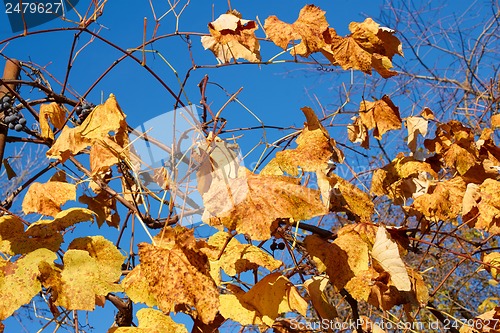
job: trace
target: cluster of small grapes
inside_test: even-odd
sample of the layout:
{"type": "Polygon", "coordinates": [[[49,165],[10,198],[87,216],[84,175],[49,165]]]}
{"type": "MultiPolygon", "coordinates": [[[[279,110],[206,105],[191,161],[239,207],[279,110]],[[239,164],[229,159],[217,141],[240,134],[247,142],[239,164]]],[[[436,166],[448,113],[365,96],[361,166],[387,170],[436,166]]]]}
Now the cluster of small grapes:
{"type": "Polygon", "coordinates": [[[0,101],[0,112],[3,112],[5,116],[3,122],[10,128],[8,129],[13,129],[19,132],[23,129],[26,123],[26,119],[21,115],[13,105],[14,103],[14,98],[6,94],[0,101]]]}
{"type": "Polygon", "coordinates": [[[76,107],[75,112],[77,116],[76,120],[75,120],[78,125],[81,125],[83,122],[95,107],[95,105],[91,103],[84,103],[76,107]]]}
{"type": "Polygon", "coordinates": [[[285,248],[285,244],[283,243],[276,243],[273,239],[273,243],[270,245],[270,249],[273,251],[277,250],[275,249],[284,250],[285,248]]]}

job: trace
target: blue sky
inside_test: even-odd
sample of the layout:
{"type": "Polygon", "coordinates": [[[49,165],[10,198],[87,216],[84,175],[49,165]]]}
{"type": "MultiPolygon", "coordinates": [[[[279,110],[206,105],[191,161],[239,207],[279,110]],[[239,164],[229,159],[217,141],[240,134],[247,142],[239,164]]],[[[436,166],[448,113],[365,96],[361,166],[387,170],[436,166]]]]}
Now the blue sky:
{"type": "MultiPolygon", "coordinates": [[[[243,87],[238,99],[267,125],[302,127],[304,120],[300,107],[309,106],[321,114],[319,103],[328,110],[334,110],[344,102],[339,99],[339,91],[352,85],[360,87],[364,84],[365,74],[357,72],[343,74],[318,72],[317,67],[300,64],[276,64],[267,66],[247,65],[218,68],[201,68],[192,72],[185,88],[191,103],[198,104],[200,98],[198,84],[205,75],[231,93],[243,87]]],[[[149,72],[134,61],[127,59],[114,68],[87,96],[88,101],[98,104],[110,94],[114,94],[127,116],[128,123],[135,127],[148,120],[172,110],[175,101],[149,72]]],[[[75,31],[62,31],[34,35],[13,39],[6,43],[1,42],[14,35],[10,30],[6,16],[2,11],[0,15],[0,50],[3,55],[25,61],[31,61],[43,67],[61,82],[66,74],[69,52],[75,31]]],[[[107,2],[103,16],[90,28],[123,49],[132,49],[142,44],[144,17],[148,19],[146,36],[151,37],[154,25],[151,9],[147,0],[116,0],[107,2]]],[[[77,50],[89,42],[79,53],[74,62],[69,79],[69,89],[83,95],[93,83],[122,53],[99,40],[92,41],[89,35],[83,34],[77,44],[77,50]]],[[[180,89],[171,65],[183,80],[186,72],[192,65],[186,45],[179,36],[162,39],[150,45],[147,52],[147,63],[176,93],[180,89]]],[[[316,5],[325,10],[328,22],[341,36],[348,33],[348,24],[352,21],[362,22],[365,17],[379,17],[384,0],[345,1],[313,1],[316,5]]],[[[234,1],[230,2],[233,9],[240,11],[245,19],[260,19],[261,23],[270,15],[277,15],[281,20],[292,23],[296,19],[301,8],[312,1],[234,1]]],[[[228,10],[227,1],[193,0],[179,19],[179,31],[206,33],[208,23],[228,10]]],[[[228,120],[228,128],[258,126],[259,122],[240,105],[232,103],[221,115],[228,120]]],[[[216,65],[216,60],[212,53],[203,49],[198,36],[192,36],[192,56],[197,65],[216,65]]],[[[244,155],[262,140],[262,131],[245,131],[240,143],[244,155]]],[[[207,96],[216,111],[229,98],[222,90],[213,85],[207,90],[207,96]]],[[[176,18],[170,13],[161,22],[157,35],[171,34],[175,28],[176,18]]],[[[344,126],[348,116],[331,128],[332,136],[341,143],[347,143],[347,134],[344,126]]],[[[270,42],[261,42],[261,53],[264,61],[282,51],[270,42]]],[[[32,29],[31,31],[74,26],[74,24],[57,19],[32,29]]],[[[167,10],[166,1],[152,1],[159,17],[167,10]]],[[[268,130],[266,134],[269,142],[281,137],[289,132],[268,130]]],[[[256,160],[264,147],[262,143],[249,157],[245,164],[250,164],[256,160]]],[[[23,331],[22,326],[16,326],[16,319],[8,319],[8,329],[23,331]]],[[[111,324],[105,321],[101,325],[94,321],[96,332],[103,332],[111,324]]],[[[22,89],[23,98],[34,98],[38,92],[22,89]]],[[[77,11],[84,12],[89,1],[81,0],[77,7],[77,11]]],[[[459,1],[454,5],[458,8],[464,8],[469,2],[459,1]]],[[[26,331],[31,332],[33,325],[25,321],[26,331]]],[[[70,12],[68,18],[76,20],[75,12],[70,12]]],[[[256,33],[260,38],[265,36],[260,28],[256,33]]],[[[452,13],[456,7],[448,7],[447,12],[452,13]]],[[[60,90],[56,83],[52,82],[56,92],[60,90]]],[[[135,56],[140,58],[142,54],[136,51],[135,56]]],[[[405,45],[405,54],[410,55],[405,45]]],[[[324,62],[320,54],[317,59],[324,62]]],[[[359,98],[352,103],[359,104],[359,98]]],[[[281,57],[289,59],[288,54],[281,57]]],[[[169,124],[157,124],[161,127],[169,124]]],[[[401,58],[395,62],[405,61],[401,58]]]]}

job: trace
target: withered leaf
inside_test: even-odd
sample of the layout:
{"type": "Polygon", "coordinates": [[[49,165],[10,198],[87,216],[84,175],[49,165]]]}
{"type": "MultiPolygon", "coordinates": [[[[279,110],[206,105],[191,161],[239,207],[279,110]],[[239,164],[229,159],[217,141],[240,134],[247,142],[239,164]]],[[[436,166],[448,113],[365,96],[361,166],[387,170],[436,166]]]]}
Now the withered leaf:
{"type": "Polygon", "coordinates": [[[396,72],[390,70],[392,67],[392,57],[396,54],[403,55],[401,43],[393,34],[393,33],[380,28],[379,25],[370,18],[361,23],[353,22],[349,25],[350,35],[345,37],[338,36],[336,32],[333,28],[329,28],[323,35],[326,43],[325,47],[320,51],[331,63],[340,65],[344,69],[357,69],[370,75],[373,67],[383,78],[388,78],[397,74],[396,72]]]}
{"type": "Polygon", "coordinates": [[[14,262],[10,262],[0,258],[0,295],[3,295],[0,299],[0,320],[4,320],[10,316],[21,306],[30,302],[33,297],[41,291],[41,282],[36,278],[40,275],[39,268],[39,264],[43,262],[52,262],[58,257],[55,253],[47,249],[42,248],[34,251],[20,258],[14,262]]]}
{"type": "Polygon", "coordinates": [[[215,283],[210,275],[210,267],[208,258],[200,249],[206,246],[205,242],[195,240],[192,230],[181,227],[164,229],[155,239],[156,245],[144,243],[139,243],[139,254],[141,262],[141,274],[148,282],[149,292],[155,297],[159,309],[167,313],[174,311],[174,306],[183,304],[197,309],[199,318],[205,323],[210,323],[216,316],[219,306],[218,291],[215,283]]]}
{"type": "Polygon", "coordinates": [[[164,314],[160,311],[153,309],[147,308],[143,308],[138,310],[136,315],[139,323],[138,327],[115,327],[108,330],[108,333],[188,333],[188,331],[184,325],[176,323],[170,316],[164,314]]]}
{"type": "Polygon", "coordinates": [[[335,142],[330,136],[327,130],[323,127],[314,111],[308,107],[300,108],[306,117],[307,121],[301,133],[296,140],[298,146],[294,149],[290,149],[278,152],[275,158],[269,162],[270,168],[265,167],[260,174],[277,174],[269,169],[274,169],[275,164],[283,171],[293,176],[297,176],[298,172],[297,168],[299,167],[305,172],[314,172],[323,171],[329,168],[329,161],[338,163],[342,163],[344,159],[343,153],[336,147],[335,142]]]}
{"type": "Polygon", "coordinates": [[[56,128],[61,129],[64,124],[66,114],[64,110],[57,103],[53,102],[49,104],[42,104],[40,108],[39,119],[41,135],[44,139],[54,139],[54,134],[50,126],[49,121],[53,124],[56,128]]]}
{"type": "Polygon", "coordinates": [[[214,226],[222,225],[231,230],[235,230],[239,233],[246,234],[254,240],[265,240],[270,238],[272,232],[276,226],[274,222],[279,219],[307,220],[315,216],[324,215],[327,211],[321,200],[319,191],[299,185],[296,179],[284,176],[265,176],[254,174],[244,168],[240,168],[238,177],[234,179],[217,179],[212,181],[210,189],[203,196],[205,208],[203,220],[214,226]]]}
{"type": "Polygon", "coordinates": [[[306,316],[307,302],[302,298],[293,284],[284,276],[280,272],[268,274],[258,282],[246,293],[236,286],[228,286],[233,293],[232,295],[221,295],[221,314],[225,317],[241,323],[242,325],[259,324],[262,322],[268,326],[272,326],[279,314],[296,311],[306,316]]]}
{"type": "Polygon", "coordinates": [[[221,63],[228,63],[233,59],[243,58],[251,62],[258,62],[261,60],[260,51],[260,45],[255,35],[255,31],[258,27],[255,21],[247,20],[243,20],[238,12],[233,10],[225,14],[220,15],[214,22],[209,23],[208,27],[211,36],[203,36],[201,39],[202,44],[205,49],[210,49],[221,63]]]}
{"type": "Polygon", "coordinates": [[[58,250],[63,240],[61,233],[54,233],[45,237],[39,237],[31,235],[24,231],[24,226],[22,222],[18,217],[9,215],[0,217],[0,252],[11,255],[28,253],[40,248],[46,248],[54,252],[58,250]]]}
{"type": "Polygon", "coordinates": [[[211,252],[218,257],[209,257],[212,275],[217,284],[220,284],[220,268],[222,268],[227,275],[234,276],[239,273],[253,269],[256,269],[260,266],[272,271],[280,267],[283,263],[279,260],[274,259],[274,257],[255,246],[248,244],[242,244],[234,237],[229,240],[230,234],[223,232],[218,232],[209,238],[208,245],[214,246],[217,251],[211,252]]]}
{"type": "Polygon", "coordinates": [[[298,19],[291,25],[280,20],[275,16],[269,16],[265,21],[264,28],[268,37],[279,47],[286,49],[290,43],[296,40],[301,40],[301,43],[297,45],[292,49],[291,54],[307,57],[312,53],[319,51],[326,45],[322,35],[328,28],[328,23],[325,17],[325,11],[314,5],[306,5],[300,11],[298,19]]]}
{"type": "Polygon", "coordinates": [[[454,178],[437,183],[435,187],[430,189],[429,193],[422,195],[415,199],[411,207],[412,208],[421,213],[428,219],[436,220],[447,220],[455,218],[461,213],[464,194],[466,189],[466,185],[464,181],[461,177],[454,177],[454,178]]]}
{"type": "Polygon", "coordinates": [[[405,121],[408,132],[408,136],[407,143],[408,141],[408,146],[413,153],[415,153],[417,146],[417,138],[418,134],[422,135],[424,138],[427,134],[428,125],[428,121],[424,118],[420,117],[408,117],[405,121]]]}
{"type": "Polygon", "coordinates": [[[360,102],[360,114],[361,122],[369,129],[374,129],[373,136],[378,139],[381,140],[383,134],[390,130],[400,129],[402,125],[402,121],[400,117],[399,109],[386,94],[381,99],[374,102],[364,101],[360,102]]]}
{"type": "Polygon", "coordinates": [[[76,200],[76,185],[64,182],[50,181],[46,183],[42,183],[34,182],[29,188],[24,198],[22,205],[23,212],[26,214],[33,213],[38,213],[44,215],[54,216],[60,212],[63,204],[70,200],[76,200]]]}
{"type": "Polygon", "coordinates": [[[363,240],[359,234],[351,232],[340,235],[332,244],[328,242],[316,235],[308,236],[304,239],[304,244],[309,253],[312,257],[320,272],[326,271],[333,285],[339,290],[343,288],[352,278],[369,269],[369,256],[367,243],[363,240]]]}

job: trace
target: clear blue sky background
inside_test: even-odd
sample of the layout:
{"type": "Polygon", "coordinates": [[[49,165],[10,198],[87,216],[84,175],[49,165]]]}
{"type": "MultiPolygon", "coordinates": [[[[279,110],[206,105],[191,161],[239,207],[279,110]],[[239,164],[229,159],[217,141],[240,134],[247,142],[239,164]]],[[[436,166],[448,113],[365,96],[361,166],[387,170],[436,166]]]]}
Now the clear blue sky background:
{"type": "MultiPolygon", "coordinates": [[[[317,72],[316,67],[299,64],[278,64],[268,66],[246,65],[212,69],[198,69],[192,72],[185,89],[192,103],[198,104],[200,97],[197,85],[205,74],[232,94],[243,86],[239,99],[267,125],[294,126],[301,127],[304,121],[300,106],[311,106],[321,115],[317,100],[328,110],[334,110],[342,104],[338,97],[344,83],[348,88],[352,83],[362,85],[365,75],[359,72],[340,74],[317,72]]],[[[112,70],[88,95],[87,100],[98,104],[111,93],[115,94],[119,103],[126,114],[128,123],[134,127],[147,120],[172,110],[174,100],[148,72],[134,61],[127,59],[112,70]]],[[[44,67],[56,78],[62,82],[65,74],[74,31],[62,31],[19,38],[0,44],[0,51],[6,56],[32,62],[44,67]]],[[[147,0],[110,0],[105,7],[104,15],[97,20],[102,27],[99,34],[124,49],[134,48],[142,44],[144,16],[148,18],[147,35],[151,36],[154,24],[151,8],[147,0]]],[[[76,58],[69,79],[71,90],[83,94],[102,73],[122,54],[99,40],[95,40],[83,49],[76,58]]],[[[326,12],[328,23],[342,36],[348,33],[348,24],[352,21],[362,22],[366,16],[379,18],[384,1],[362,0],[328,1],[313,1],[326,12]]],[[[292,23],[296,19],[301,8],[312,1],[242,1],[232,0],[232,7],[242,13],[244,19],[254,19],[258,16],[262,24],[268,15],[276,15],[284,21],[292,23]]],[[[228,9],[226,1],[193,0],[180,18],[179,31],[208,33],[207,24],[228,9]]],[[[185,43],[177,36],[158,41],[147,47],[161,53],[183,80],[186,71],[192,66],[185,43]]],[[[233,102],[221,115],[228,120],[228,128],[238,128],[244,126],[259,126],[258,122],[240,106],[233,102]]],[[[147,64],[177,93],[179,86],[173,72],[158,55],[147,53],[147,64]]],[[[203,49],[199,37],[193,36],[192,41],[193,56],[197,65],[216,65],[216,60],[212,53],[203,49]]],[[[6,320],[7,332],[34,332],[39,320],[18,322],[26,312],[22,310],[16,318],[6,320]]],[[[241,144],[244,155],[261,140],[262,132],[245,132],[241,144]]],[[[211,85],[207,95],[215,110],[225,103],[227,96],[219,89],[211,85]]],[[[95,325],[95,332],[105,332],[112,322],[112,317],[105,314],[114,309],[108,305],[101,324],[97,316],[91,314],[91,323],[95,325]]],[[[175,28],[175,17],[170,13],[162,20],[157,35],[172,33],[175,28]]],[[[261,52],[263,60],[267,60],[282,50],[268,42],[261,42],[261,52]]],[[[6,17],[2,10],[0,14],[0,42],[12,36],[6,17]]],[[[75,25],[58,19],[32,29],[31,31],[61,27],[70,27],[75,25]]],[[[332,129],[335,139],[343,143],[348,142],[345,127],[339,126],[332,129]]],[[[462,10],[470,1],[456,1],[453,6],[445,9],[449,13],[462,10]]],[[[157,15],[161,16],[168,8],[165,1],[153,1],[157,15]]],[[[285,132],[271,130],[267,132],[269,142],[282,136],[285,132]]],[[[91,36],[83,34],[78,43],[77,50],[88,42],[91,36]]],[[[262,150],[263,146],[249,157],[247,165],[256,160],[262,150]]],[[[81,0],[77,7],[78,12],[84,12],[89,2],[81,0]]],[[[29,89],[23,89],[23,98],[31,98],[29,89]]],[[[68,18],[76,20],[75,12],[70,12],[68,18]]],[[[94,31],[99,30],[99,24],[89,27],[94,31]]],[[[256,33],[260,37],[265,37],[260,28],[256,33]]],[[[324,62],[323,56],[319,55],[315,58],[324,62]]],[[[405,46],[405,54],[412,56],[405,46]]],[[[141,53],[137,51],[136,56],[141,58],[141,53]]],[[[53,83],[56,91],[61,90],[53,83]]],[[[395,59],[401,63],[405,59],[395,59]]],[[[10,144],[8,152],[13,152],[10,144]]]]}

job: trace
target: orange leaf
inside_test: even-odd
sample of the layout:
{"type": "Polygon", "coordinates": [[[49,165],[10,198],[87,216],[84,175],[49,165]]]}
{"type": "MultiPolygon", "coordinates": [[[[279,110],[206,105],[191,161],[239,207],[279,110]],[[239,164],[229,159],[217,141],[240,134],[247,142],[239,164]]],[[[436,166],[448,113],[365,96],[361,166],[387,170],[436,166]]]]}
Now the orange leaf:
{"type": "Polygon", "coordinates": [[[211,36],[203,36],[201,39],[202,44],[205,49],[210,49],[219,60],[224,63],[229,63],[231,59],[237,59],[242,58],[252,62],[258,62],[261,60],[259,43],[255,35],[255,31],[258,27],[255,21],[247,20],[243,20],[240,13],[234,10],[224,14],[220,15],[218,19],[208,25],[211,36]]]}
{"type": "Polygon", "coordinates": [[[265,21],[264,28],[268,37],[279,47],[286,49],[292,40],[301,40],[301,43],[295,46],[291,52],[292,55],[299,55],[307,58],[310,54],[318,51],[326,45],[322,35],[328,28],[328,23],[325,17],[325,12],[318,7],[313,5],[307,5],[300,10],[298,19],[291,25],[280,20],[275,16],[269,16],[265,21]]]}
{"type": "Polygon", "coordinates": [[[46,139],[54,139],[54,135],[51,128],[50,129],[49,119],[56,128],[61,129],[64,123],[66,114],[64,110],[57,104],[57,103],[53,102],[49,104],[42,104],[40,108],[39,118],[40,126],[41,136],[46,139]]]}
{"type": "Polygon", "coordinates": [[[366,18],[364,22],[360,23],[353,22],[348,26],[352,34],[346,37],[340,37],[333,28],[329,28],[324,34],[324,39],[326,44],[321,51],[326,58],[336,65],[340,65],[344,69],[349,69],[351,68],[360,70],[367,74],[371,74],[371,68],[375,69],[382,77],[388,78],[397,74],[396,72],[390,70],[392,67],[392,57],[396,54],[403,55],[402,47],[400,42],[397,38],[393,36],[393,31],[382,28],[370,18],[366,18]]]}
{"type": "Polygon", "coordinates": [[[381,99],[374,102],[364,101],[360,102],[360,117],[363,124],[369,129],[374,129],[373,136],[380,140],[383,134],[390,130],[399,129],[403,126],[401,125],[402,121],[399,112],[399,108],[394,105],[390,98],[386,94],[381,99]]]}
{"type": "Polygon", "coordinates": [[[149,291],[156,299],[159,309],[166,313],[174,311],[174,307],[183,304],[197,309],[199,318],[205,323],[210,323],[216,316],[219,306],[218,291],[216,285],[210,275],[210,270],[208,258],[200,249],[206,246],[205,242],[195,240],[192,230],[181,227],[174,228],[167,228],[155,238],[156,245],[144,243],[139,243],[139,254],[141,262],[141,273],[148,282],[149,291]]]}
{"type": "Polygon", "coordinates": [[[63,182],[52,181],[43,184],[35,182],[29,188],[24,198],[22,205],[23,212],[26,214],[33,213],[38,213],[44,215],[54,216],[61,211],[61,206],[69,200],[76,200],[76,185],[63,182]]]}
{"type": "Polygon", "coordinates": [[[296,179],[284,176],[276,176],[256,175],[241,167],[238,177],[233,179],[223,179],[217,178],[213,180],[210,188],[203,196],[205,211],[202,219],[214,226],[222,225],[231,230],[235,230],[239,233],[245,234],[255,240],[265,240],[271,238],[271,233],[276,226],[274,222],[278,219],[307,220],[313,217],[325,214],[327,211],[320,199],[320,192],[300,185],[299,186],[296,179]]]}

